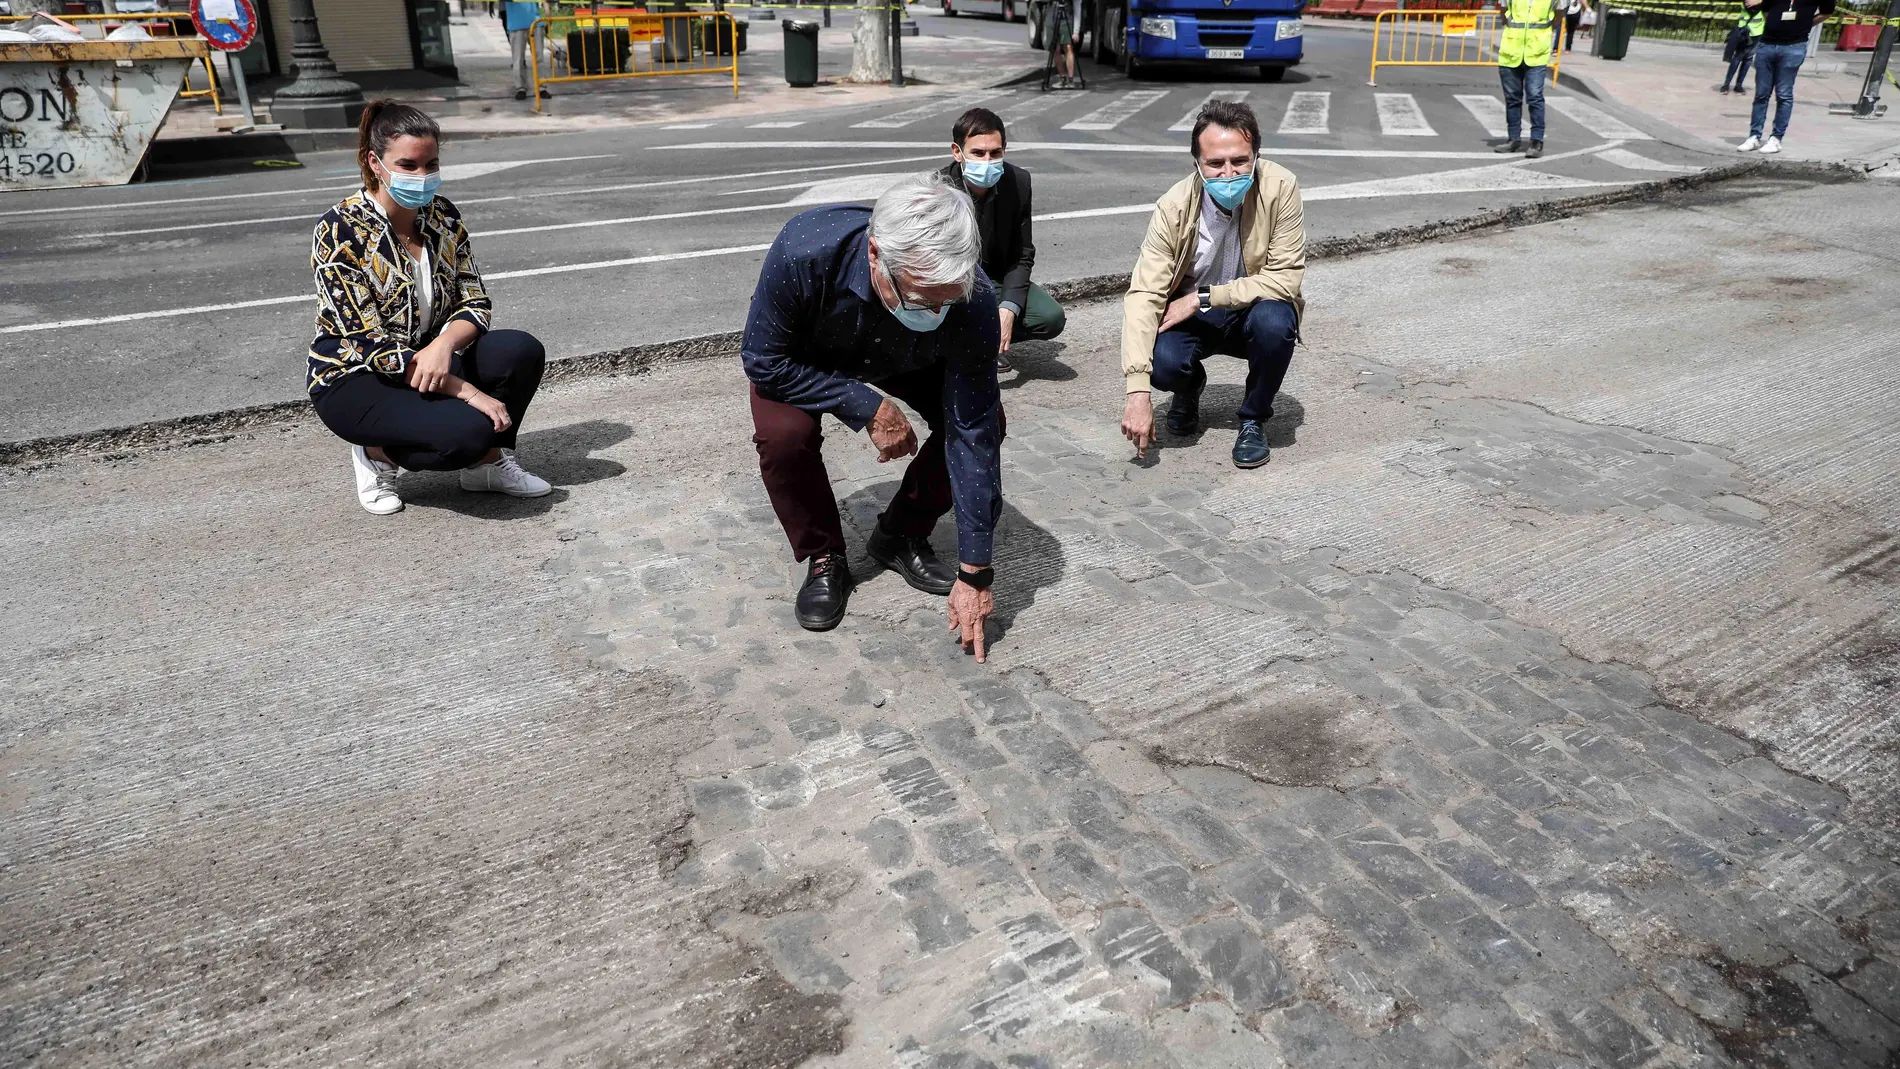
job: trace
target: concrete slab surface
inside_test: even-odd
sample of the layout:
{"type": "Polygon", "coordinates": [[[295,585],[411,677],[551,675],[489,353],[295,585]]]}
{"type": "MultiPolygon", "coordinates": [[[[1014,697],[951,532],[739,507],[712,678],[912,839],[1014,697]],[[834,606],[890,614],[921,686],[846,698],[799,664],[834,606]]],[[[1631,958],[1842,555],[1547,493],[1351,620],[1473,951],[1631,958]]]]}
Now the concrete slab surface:
{"type": "Polygon", "coordinates": [[[529,416],[521,455],[559,489],[528,503],[462,494],[447,476],[405,475],[406,511],[377,520],[352,501],[345,449],[309,419],[190,448],[0,472],[7,730],[0,752],[0,1065],[1252,1066],[1888,1066],[1900,1047],[1895,560],[1900,560],[1900,373],[1892,359],[1896,186],[1763,177],[1560,222],[1315,265],[1305,339],[1270,426],[1274,462],[1246,473],[1226,461],[1243,368],[1214,361],[1206,432],[1135,464],[1118,433],[1117,304],[1078,307],[1058,342],[1023,347],[1007,387],[1006,506],[991,664],[976,666],[944,637],[941,604],[874,570],[857,547],[897,476],[836,424],[828,451],[862,579],[843,627],[818,637],[791,624],[794,567],[761,490],[735,362],[554,386],[529,416]]]}

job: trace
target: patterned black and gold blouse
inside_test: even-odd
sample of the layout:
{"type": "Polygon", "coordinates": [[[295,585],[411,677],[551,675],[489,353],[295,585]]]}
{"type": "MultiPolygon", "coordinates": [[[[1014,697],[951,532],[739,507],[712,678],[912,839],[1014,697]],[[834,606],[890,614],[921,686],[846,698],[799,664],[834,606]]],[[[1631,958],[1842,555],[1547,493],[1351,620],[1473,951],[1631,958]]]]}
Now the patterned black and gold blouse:
{"type": "Polygon", "coordinates": [[[432,321],[417,330],[418,298],[408,268],[410,262],[382,209],[361,189],[325,213],[317,223],[313,237],[312,263],[319,303],[315,338],[308,356],[307,390],[314,395],[341,377],[365,369],[391,376],[403,376],[416,350],[415,338],[433,339],[450,321],[466,320],[483,333],[489,328],[492,306],[472,256],[470,237],[454,205],[439,195],[417,214],[418,233],[429,255],[434,294],[432,321]]]}

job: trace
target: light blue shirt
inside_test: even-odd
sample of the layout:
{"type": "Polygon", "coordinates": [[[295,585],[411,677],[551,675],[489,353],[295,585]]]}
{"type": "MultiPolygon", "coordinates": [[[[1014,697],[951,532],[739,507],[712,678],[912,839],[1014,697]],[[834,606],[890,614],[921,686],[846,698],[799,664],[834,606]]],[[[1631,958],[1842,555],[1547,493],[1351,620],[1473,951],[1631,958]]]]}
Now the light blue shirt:
{"type": "Polygon", "coordinates": [[[529,29],[533,21],[541,15],[541,5],[537,2],[522,2],[522,0],[506,0],[502,3],[504,30],[510,32],[529,29]]]}

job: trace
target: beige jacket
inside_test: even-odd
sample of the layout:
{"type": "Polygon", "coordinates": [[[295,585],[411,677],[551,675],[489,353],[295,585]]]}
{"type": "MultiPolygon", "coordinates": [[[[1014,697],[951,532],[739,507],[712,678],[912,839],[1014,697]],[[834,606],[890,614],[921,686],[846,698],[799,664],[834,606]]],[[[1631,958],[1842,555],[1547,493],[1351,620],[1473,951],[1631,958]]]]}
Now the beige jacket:
{"type": "MultiPolygon", "coordinates": [[[[1198,166],[1191,175],[1175,185],[1158,200],[1125,297],[1122,368],[1128,393],[1149,392],[1154,347],[1167,302],[1191,277],[1204,189],[1198,166]]],[[[1285,168],[1261,158],[1257,164],[1254,183],[1242,208],[1242,277],[1211,289],[1209,301],[1214,308],[1246,308],[1259,300],[1288,300],[1303,315],[1302,283],[1305,258],[1302,203],[1295,176],[1285,168]]]]}

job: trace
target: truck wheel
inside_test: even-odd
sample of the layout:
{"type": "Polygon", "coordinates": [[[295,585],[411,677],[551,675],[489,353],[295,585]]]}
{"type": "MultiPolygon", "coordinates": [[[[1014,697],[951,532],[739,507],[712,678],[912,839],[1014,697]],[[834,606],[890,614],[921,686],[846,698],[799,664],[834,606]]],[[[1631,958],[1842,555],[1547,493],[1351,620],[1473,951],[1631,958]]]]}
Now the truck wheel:
{"type": "Polygon", "coordinates": [[[1001,17],[1004,22],[1008,23],[1016,21],[1015,7],[1012,0],[1004,0],[1001,6],[1001,17]]]}
{"type": "Polygon", "coordinates": [[[947,17],[956,17],[957,13],[947,2],[943,7],[942,14],[947,17]]]}
{"type": "Polygon", "coordinates": [[[1028,36],[1028,45],[1032,50],[1041,51],[1043,47],[1042,20],[1039,15],[1036,5],[1031,4],[1028,10],[1027,26],[1028,36]]]}
{"type": "Polygon", "coordinates": [[[1271,82],[1279,82],[1283,80],[1286,70],[1285,66],[1276,66],[1264,65],[1259,68],[1262,81],[1271,82]]]}

